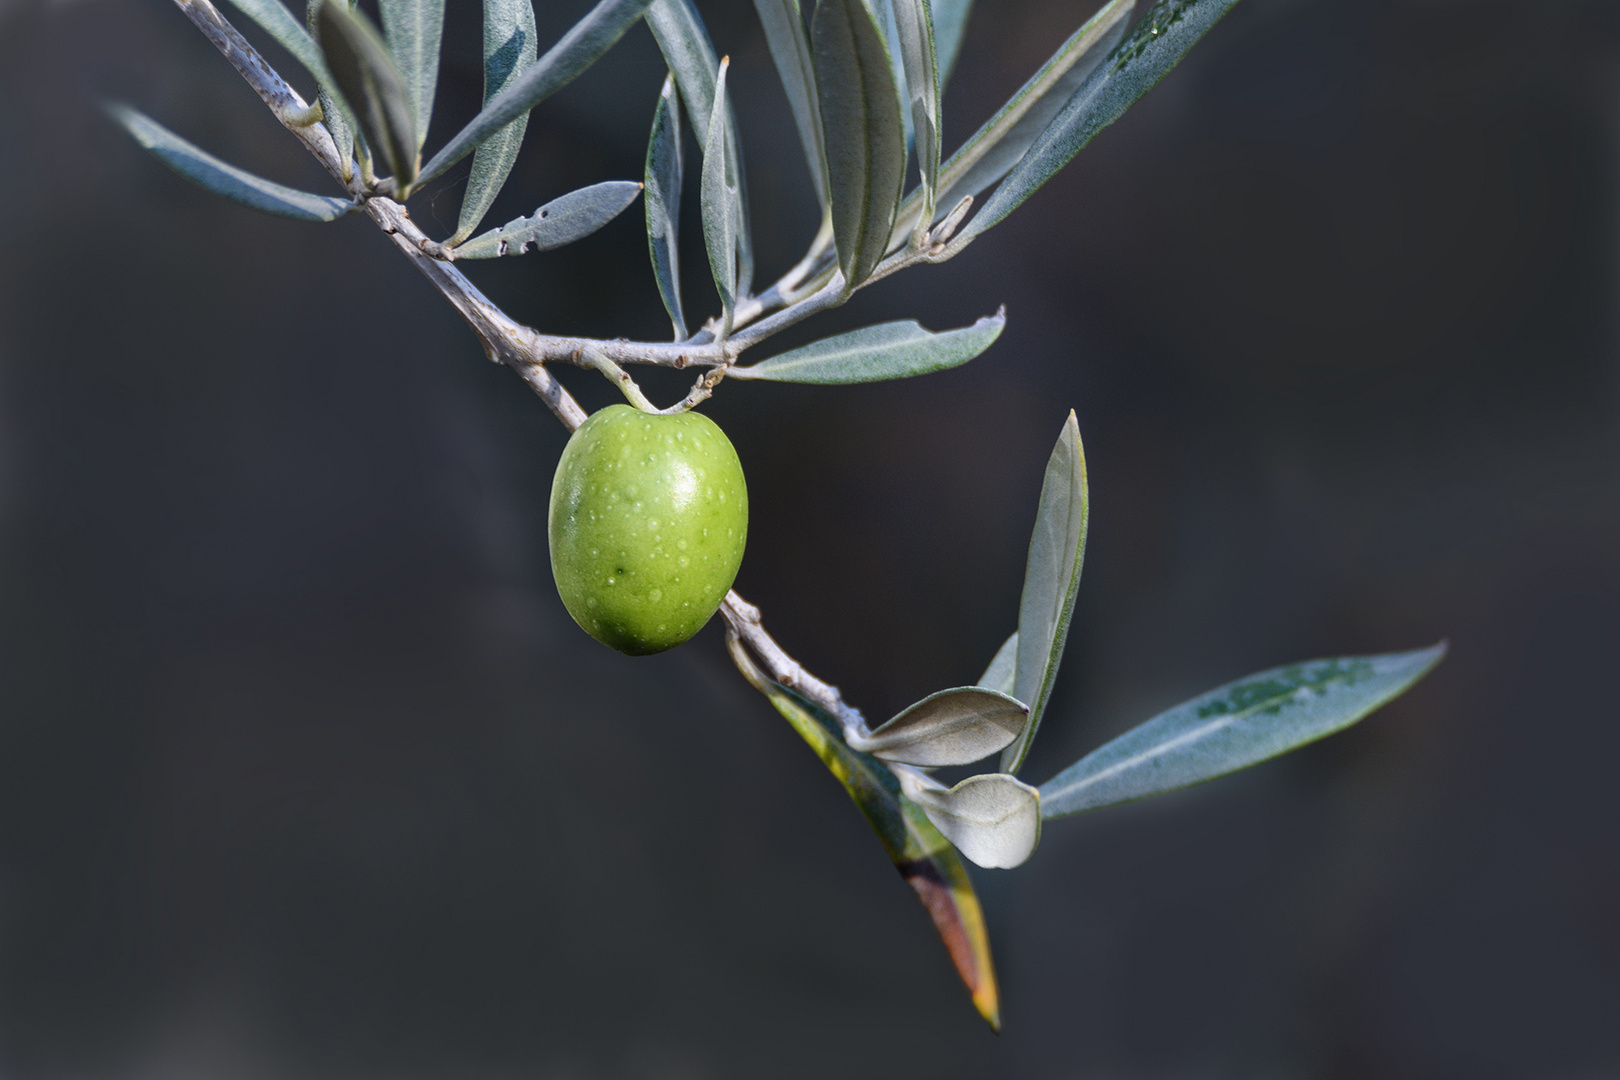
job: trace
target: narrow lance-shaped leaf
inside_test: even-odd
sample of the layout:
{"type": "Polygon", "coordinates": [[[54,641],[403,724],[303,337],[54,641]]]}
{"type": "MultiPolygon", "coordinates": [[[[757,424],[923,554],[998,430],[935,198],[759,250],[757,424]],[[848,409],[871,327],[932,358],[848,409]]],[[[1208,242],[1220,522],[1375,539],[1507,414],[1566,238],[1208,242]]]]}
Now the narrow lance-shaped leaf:
{"type": "Polygon", "coordinates": [[[445,0],[379,0],[379,12],[386,40],[402,79],[412,107],[416,137],[415,151],[419,152],[427,134],[436,93],[445,7],[445,0]]]}
{"type": "Polygon", "coordinates": [[[667,76],[655,112],[644,169],[646,224],[650,256],[658,290],[672,322],[675,340],[682,341],[688,337],[682,306],[680,285],[678,231],[684,170],[679,93],[672,76],[667,76]]]}
{"type": "Polygon", "coordinates": [[[281,0],[229,0],[235,7],[255,22],[286,50],[320,82],[324,82],[328,77],[324,61],[319,49],[307,30],[281,0]]]}
{"type": "Polygon", "coordinates": [[[960,51],[972,5],[972,0],[931,0],[931,5],[936,52],[936,65],[941,93],[948,82],[960,51]]]}
{"type": "Polygon", "coordinates": [[[888,49],[891,65],[891,74],[901,107],[905,146],[909,155],[915,141],[907,80],[895,10],[895,0],[869,0],[879,20],[888,49]]]}
{"type": "Polygon", "coordinates": [[[1235,4],[1237,0],[1159,0],[1054,118],[961,233],[956,243],[961,246],[1001,221],[1070,160],[1088,142],[1163,78],[1198,40],[1235,4]]]}
{"type": "Polygon", "coordinates": [[[969,860],[984,868],[1011,869],[1025,862],[1039,844],[1042,819],[1039,791],[1006,773],[988,773],[970,777],[948,789],[921,772],[900,768],[898,773],[904,794],[923,808],[929,819],[969,860]]]}
{"type": "MultiPolygon", "coordinates": [[[[345,183],[352,179],[355,154],[355,121],[346,104],[334,90],[330,74],[326,71],[323,57],[321,65],[318,101],[323,111],[323,121],[333,140],[345,183]]],[[[306,24],[313,48],[319,9],[324,0],[308,0],[306,7],[306,24]]],[[[352,11],[354,3],[345,0],[352,11]]]]}
{"type": "Polygon", "coordinates": [[[904,180],[906,157],[904,126],[883,26],[865,0],[818,0],[812,27],[813,57],[824,131],[835,241],[846,290],[853,290],[868,278],[884,254],[904,180]]]}
{"type": "Polygon", "coordinates": [[[420,183],[431,181],[506,126],[577,77],[607,51],[645,11],[651,0],[599,0],[596,6],[538,60],[509,83],[421,169],[420,183]]]}
{"type": "Polygon", "coordinates": [[[848,792],[907,883],[913,887],[939,933],[979,1012],[995,1028],[999,1029],[999,995],[982,909],[970,878],[956,851],[919,806],[903,796],[897,778],[877,759],[850,749],[842,740],[837,722],[817,707],[765,677],[734,638],[728,642],[739,670],[776,708],[848,792]]]}
{"type": "Polygon", "coordinates": [[[629,206],[640,192],[643,185],[630,181],[607,181],[571,192],[543,205],[532,215],[515,219],[453,248],[456,259],[478,259],[520,254],[527,250],[547,251],[569,244],[599,229],[629,206]]]}
{"type": "Polygon", "coordinates": [[[1034,529],[1031,538],[1020,607],[1014,697],[1030,707],[1030,719],[1021,737],[1001,755],[1001,771],[1014,774],[1022,763],[1035,736],[1059,668],[1081,574],[1089,512],[1085,462],[1076,417],[1071,410],[1046,467],[1034,529]]]}
{"type": "Polygon", "coordinates": [[[1125,32],[1135,0],[1111,0],[1069,38],[1017,93],[940,167],[937,198],[931,210],[923,205],[924,193],[920,188],[907,197],[901,208],[890,241],[891,250],[902,244],[910,231],[952,209],[963,197],[976,195],[1000,179],[1020,159],[1056,115],[1103,62],[1125,32]]]}
{"type": "Polygon", "coordinates": [[[921,180],[923,210],[919,216],[917,230],[919,240],[934,216],[934,206],[940,162],[940,90],[936,68],[936,54],[929,0],[891,0],[896,22],[915,137],[915,148],[921,180]]]}
{"type": "MultiPolygon", "coordinates": [[[[655,0],[647,11],[647,22],[670,70],[674,73],[679,93],[685,102],[697,143],[706,147],[710,140],[710,119],[716,111],[715,75],[719,62],[706,29],[691,0],[655,0]]],[[[749,294],[754,270],[746,178],[732,105],[724,97],[725,147],[728,175],[734,179],[737,190],[737,223],[733,241],[737,251],[737,279],[734,292],[738,297],[749,294]]]]}
{"type": "Polygon", "coordinates": [[[722,314],[717,338],[722,341],[730,333],[734,317],[739,284],[737,252],[737,240],[740,208],[738,187],[735,175],[728,167],[732,162],[726,150],[730,130],[724,121],[726,96],[725,87],[730,58],[721,58],[713,93],[713,108],[709,123],[700,180],[701,217],[706,249],[713,279],[722,304],[722,314]]]}
{"type": "Polygon", "coordinates": [[[418,144],[412,103],[383,38],[360,11],[349,11],[341,0],[322,0],[316,12],[317,38],[338,91],[356,118],[372,153],[379,156],[394,176],[396,197],[406,198],[416,178],[418,144]]]}
{"type": "Polygon", "coordinates": [[[748,366],[730,369],[730,378],[830,385],[873,382],[911,377],[958,366],[981,354],[997,339],[1005,324],[1004,310],[994,316],[982,318],[971,326],[938,333],[925,330],[913,319],[874,325],[818,341],[748,366]]]}
{"type": "Polygon", "coordinates": [[[808,35],[799,0],[754,0],[772,56],[787,95],[818,199],[824,209],[828,201],[827,182],[821,121],[808,35]]]}
{"type": "Polygon", "coordinates": [[[309,221],[330,221],[350,211],[354,207],[349,199],[315,195],[279,184],[225,163],[132,108],[119,104],[105,106],[110,116],[124,127],[138,143],[180,175],[214,193],[245,206],[275,215],[309,221]]]}
{"type": "Polygon", "coordinates": [[[1409,688],[1440,661],[1446,649],[1444,644],[1403,653],[1316,660],[1269,670],[1226,685],[1172,708],[1095,750],[1041,786],[1043,816],[1054,818],[1140,798],[1211,779],[1249,766],[1344,729],[1409,688]]]}
{"type": "Polygon", "coordinates": [[[978,681],[977,686],[1011,695],[1015,689],[1018,636],[1016,630],[1001,646],[978,681]]]}
{"type": "Polygon", "coordinates": [[[908,707],[867,736],[850,736],[850,747],[886,760],[927,768],[970,764],[1004,748],[1022,731],[1028,709],[1009,696],[977,687],[963,687],[939,691],[908,707]]]}
{"type": "MultiPolygon", "coordinates": [[[[534,62],[537,54],[536,21],[531,0],[484,0],[484,101],[487,105],[534,62]]],[[[530,116],[526,111],[485,140],[475,152],[458,219],[458,228],[449,243],[456,244],[474,232],[507,180],[519,154],[530,116]]]]}

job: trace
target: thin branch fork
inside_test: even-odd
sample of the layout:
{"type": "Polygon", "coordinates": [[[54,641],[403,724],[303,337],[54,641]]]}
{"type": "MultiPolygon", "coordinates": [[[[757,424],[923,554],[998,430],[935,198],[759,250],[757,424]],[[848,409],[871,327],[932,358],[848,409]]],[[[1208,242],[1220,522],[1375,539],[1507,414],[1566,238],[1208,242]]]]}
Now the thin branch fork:
{"type": "MultiPolygon", "coordinates": [[[[616,363],[652,363],[675,367],[712,365],[720,375],[744,348],[783,328],[848,297],[839,274],[798,303],[764,319],[721,344],[658,344],[557,337],[542,334],[509,318],[450,263],[428,255],[432,241],[412,222],[404,205],[368,191],[358,173],[345,184],[335,144],[323,125],[306,123],[309,111],[306,103],[208,0],[175,0],[176,4],[233,65],[288,130],[300,140],[400,249],[461,314],[482,344],[489,358],[517,372],[571,432],[587,419],[585,411],[544,365],[548,362],[580,363],[585,349],[616,363]]],[[[720,611],[732,633],[744,642],[774,680],[808,698],[837,718],[846,733],[868,734],[862,713],[844,702],[837,688],[815,677],[784,651],[764,628],[759,609],[732,591],[725,596],[720,611]]]]}

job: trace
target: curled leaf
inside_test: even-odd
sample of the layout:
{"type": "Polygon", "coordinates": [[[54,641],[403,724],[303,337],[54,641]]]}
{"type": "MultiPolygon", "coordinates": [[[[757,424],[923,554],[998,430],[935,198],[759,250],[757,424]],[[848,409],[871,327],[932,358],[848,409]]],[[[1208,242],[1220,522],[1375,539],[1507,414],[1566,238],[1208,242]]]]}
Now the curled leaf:
{"type": "Polygon", "coordinates": [[[852,736],[848,741],[853,748],[886,760],[923,767],[966,765],[1001,750],[1018,736],[1027,718],[1027,708],[1009,696],[979,687],[962,687],[937,692],[912,705],[875,730],[870,736],[852,736]]]}
{"type": "Polygon", "coordinates": [[[1014,868],[1029,859],[1039,842],[1041,827],[1040,792],[1006,773],[989,773],[970,777],[947,789],[912,769],[900,772],[901,786],[907,797],[918,804],[944,836],[969,860],[984,868],[1014,868]]]}

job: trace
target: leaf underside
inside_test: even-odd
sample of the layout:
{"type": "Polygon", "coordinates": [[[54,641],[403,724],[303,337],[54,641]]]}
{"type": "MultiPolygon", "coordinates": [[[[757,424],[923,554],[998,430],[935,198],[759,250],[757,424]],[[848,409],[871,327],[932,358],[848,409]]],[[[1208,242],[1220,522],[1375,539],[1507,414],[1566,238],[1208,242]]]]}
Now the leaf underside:
{"type": "MultiPolygon", "coordinates": [[[[536,21],[531,0],[485,0],[483,36],[484,75],[484,104],[488,104],[535,62],[537,54],[536,21]]],[[[475,231],[506,182],[517,159],[527,128],[529,115],[526,111],[490,136],[475,150],[468,182],[459,213],[457,230],[450,242],[457,244],[475,231]]]]}

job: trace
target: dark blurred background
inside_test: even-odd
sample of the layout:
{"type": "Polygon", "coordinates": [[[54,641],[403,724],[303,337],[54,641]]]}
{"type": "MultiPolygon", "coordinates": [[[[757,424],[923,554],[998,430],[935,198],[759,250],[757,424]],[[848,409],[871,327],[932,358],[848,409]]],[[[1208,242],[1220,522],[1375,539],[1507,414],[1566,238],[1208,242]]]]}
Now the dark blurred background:
{"type": "MultiPolygon", "coordinates": [[[[967,368],[911,382],[841,389],[728,384],[706,410],[731,433],[750,475],[754,526],[739,584],[787,648],[879,720],[931,690],[972,681],[1012,625],[1043,462],[1068,408],[1078,410],[1093,479],[1092,539],[1062,680],[1027,773],[1038,782],[1114,733],[1215,684],[1289,660],[1452,642],[1450,658],[1410,694],[1340,737],[1206,787],[1054,824],[1026,868],[978,874],[1003,978],[1005,1035],[979,1022],[922,913],[835,782],[727,662],[716,627],[669,655],[629,661],[587,639],[564,614],[548,575],[543,508],[564,432],[363,218],[316,226],[261,217],[189,187],[107,123],[96,102],[121,97],[233,162],[320,191],[325,179],[180,12],[161,0],[0,1],[0,1075],[31,1078],[1122,1078],[1599,1078],[1620,1068],[1620,7],[1611,0],[1244,0],[1176,72],[1018,213],[952,264],[891,278],[792,340],[903,316],[945,329],[1008,306],[1001,342],[967,368]]],[[[536,112],[525,153],[493,224],[585,182],[637,176],[663,64],[639,27],[602,64],[536,112]]],[[[665,335],[636,211],[574,248],[469,270],[515,316],[549,331],[665,335]]],[[[791,265],[814,229],[802,159],[749,4],[703,0],[718,47],[732,56],[764,277],[791,265]]],[[[948,147],[960,142],[1091,10],[1053,0],[980,0],[948,99],[948,147]]],[[[454,0],[432,147],[473,112],[480,92],[477,6],[454,0]]],[[[412,201],[430,233],[452,231],[464,168],[412,201]]],[[[586,9],[585,0],[546,0],[542,44],[586,9]]],[[[689,306],[710,310],[700,249],[688,245],[689,306]]],[[[614,395],[595,375],[561,374],[592,408],[614,395]]],[[[652,375],[649,389],[673,401],[686,382],[652,375]]]]}

